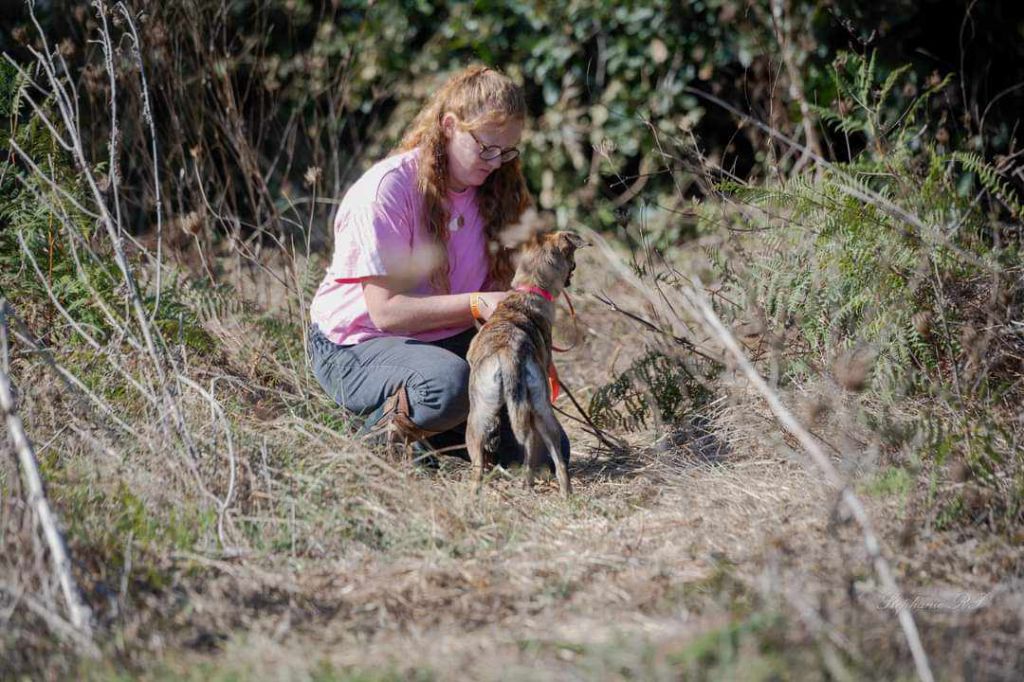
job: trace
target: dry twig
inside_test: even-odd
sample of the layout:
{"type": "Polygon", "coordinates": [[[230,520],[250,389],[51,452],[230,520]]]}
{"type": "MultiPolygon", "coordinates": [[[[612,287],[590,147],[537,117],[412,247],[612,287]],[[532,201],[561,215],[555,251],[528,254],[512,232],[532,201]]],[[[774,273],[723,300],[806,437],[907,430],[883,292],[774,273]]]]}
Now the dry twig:
{"type": "MultiPolygon", "coordinates": [[[[65,600],[71,625],[78,636],[75,640],[84,653],[95,655],[95,647],[92,643],[92,618],[90,609],[81,599],[77,585],[71,573],[71,563],[55,517],[45,496],[42,479],[31,443],[16,412],[15,402],[9,377],[6,371],[0,370],[0,405],[13,446],[17,454],[21,475],[28,493],[28,502],[43,532],[51,558],[53,570],[57,577],[65,600]]],[[[7,302],[0,299],[0,338],[4,367],[8,366],[7,302]]],[[[46,619],[49,624],[53,619],[46,619]]]]}
{"type": "MultiPolygon", "coordinates": [[[[901,595],[888,562],[884,556],[872,522],[859,499],[823,451],[818,442],[802,426],[782,402],[777,392],[770,387],[753,366],[730,331],[724,325],[700,291],[699,281],[694,281],[691,286],[682,286],[679,290],[679,305],[719,341],[757,391],[764,398],[782,426],[800,442],[811,464],[823,473],[830,485],[838,489],[842,499],[861,528],[865,547],[874,564],[874,568],[884,588],[892,595],[901,595]]],[[[924,682],[931,682],[934,678],[913,617],[909,608],[897,609],[898,618],[913,656],[919,678],[924,682]]],[[[667,306],[618,259],[610,247],[598,233],[588,229],[592,243],[597,244],[610,265],[618,271],[623,280],[629,282],[657,309],[664,310],[667,306]]]]}

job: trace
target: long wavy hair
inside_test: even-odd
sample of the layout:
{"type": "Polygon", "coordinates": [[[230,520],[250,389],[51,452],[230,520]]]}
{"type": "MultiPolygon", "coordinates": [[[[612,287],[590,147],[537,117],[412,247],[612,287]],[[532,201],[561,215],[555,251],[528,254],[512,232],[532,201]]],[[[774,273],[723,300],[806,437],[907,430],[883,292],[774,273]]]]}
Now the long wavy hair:
{"type": "MultiPolygon", "coordinates": [[[[428,277],[432,288],[442,294],[450,291],[450,267],[447,256],[448,226],[451,215],[447,200],[448,184],[447,140],[442,127],[442,117],[449,111],[457,116],[463,129],[476,130],[489,125],[501,126],[512,120],[524,120],[526,111],[525,97],[521,89],[507,76],[491,68],[480,65],[471,65],[452,76],[428,101],[415,118],[394,153],[420,148],[417,185],[424,199],[424,213],[428,231],[434,237],[440,262],[428,277]]],[[[499,236],[504,228],[517,222],[531,201],[518,157],[495,170],[477,190],[477,201],[487,236],[490,281],[500,289],[509,287],[514,272],[510,249],[501,244],[499,236]]]]}

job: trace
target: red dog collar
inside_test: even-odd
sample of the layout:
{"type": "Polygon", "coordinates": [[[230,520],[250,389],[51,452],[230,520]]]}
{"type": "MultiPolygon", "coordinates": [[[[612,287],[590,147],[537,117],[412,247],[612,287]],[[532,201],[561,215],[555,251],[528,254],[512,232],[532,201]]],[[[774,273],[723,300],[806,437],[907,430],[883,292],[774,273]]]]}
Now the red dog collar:
{"type": "Polygon", "coordinates": [[[529,293],[533,293],[541,296],[548,301],[553,301],[553,297],[551,293],[542,288],[531,285],[518,285],[515,289],[515,291],[529,293]]]}

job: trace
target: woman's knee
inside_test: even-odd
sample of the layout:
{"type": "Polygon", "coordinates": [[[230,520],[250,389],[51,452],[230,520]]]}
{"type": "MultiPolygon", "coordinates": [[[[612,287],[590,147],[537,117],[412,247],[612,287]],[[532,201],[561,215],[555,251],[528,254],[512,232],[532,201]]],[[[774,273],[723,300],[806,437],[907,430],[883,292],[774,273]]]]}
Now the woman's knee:
{"type": "Polygon", "coordinates": [[[416,379],[408,388],[413,421],[423,429],[434,431],[446,431],[466,421],[469,411],[469,397],[468,393],[469,367],[467,363],[453,354],[444,351],[444,355],[432,360],[429,364],[418,369],[416,379]]]}

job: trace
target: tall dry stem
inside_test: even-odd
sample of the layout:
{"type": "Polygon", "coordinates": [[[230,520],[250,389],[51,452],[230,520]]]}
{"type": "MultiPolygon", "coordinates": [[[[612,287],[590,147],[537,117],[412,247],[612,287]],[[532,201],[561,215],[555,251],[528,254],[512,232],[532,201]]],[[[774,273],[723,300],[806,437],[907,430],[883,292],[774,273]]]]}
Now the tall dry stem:
{"type": "Polygon", "coordinates": [[[53,571],[59,582],[71,624],[78,636],[74,639],[86,655],[96,656],[98,652],[92,641],[92,615],[88,606],[81,598],[78,587],[71,572],[71,562],[56,518],[46,498],[42,478],[34,450],[17,413],[10,379],[6,370],[9,364],[8,302],[0,298],[0,355],[3,359],[4,370],[0,370],[0,406],[11,442],[18,458],[19,470],[28,494],[27,501],[44,536],[51,561],[53,571]]]}
{"type": "MultiPolygon", "coordinates": [[[[724,325],[700,291],[700,282],[695,279],[671,292],[660,286],[655,292],[624,265],[605,240],[593,230],[587,230],[592,243],[597,244],[609,265],[656,309],[686,328],[697,325],[721,344],[739,368],[767,403],[783,428],[795,437],[803,447],[810,465],[822,472],[830,486],[840,491],[841,498],[861,528],[864,544],[884,589],[902,603],[903,599],[888,562],[883,554],[873,523],[850,485],[833,465],[818,443],[785,406],[778,394],[755,369],[733,335],[724,325]],[[675,300],[671,302],[665,297],[673,293],[675,300]],[[684,319],[676,310],[688,313],[684,319]]],[[[919,678],[924,682],[930,682],[934,680],[913,616],[908,608],[899,608],[897,614],[913,657],[919,678]]]]}

